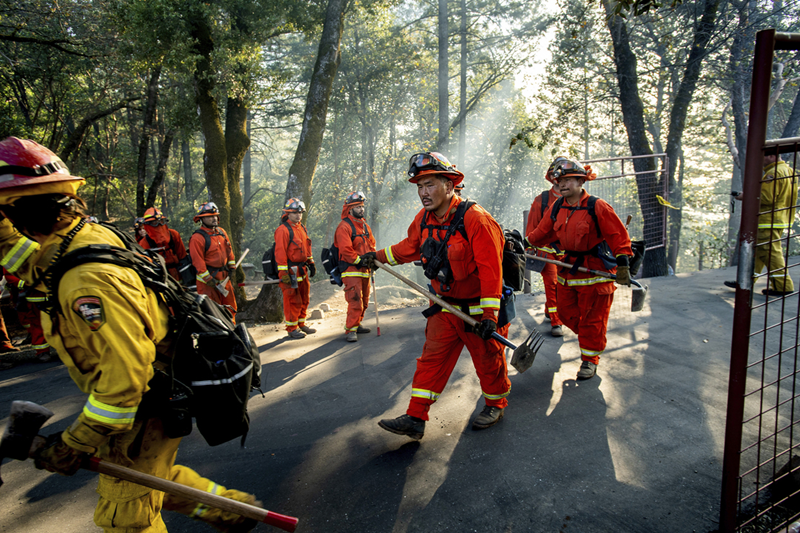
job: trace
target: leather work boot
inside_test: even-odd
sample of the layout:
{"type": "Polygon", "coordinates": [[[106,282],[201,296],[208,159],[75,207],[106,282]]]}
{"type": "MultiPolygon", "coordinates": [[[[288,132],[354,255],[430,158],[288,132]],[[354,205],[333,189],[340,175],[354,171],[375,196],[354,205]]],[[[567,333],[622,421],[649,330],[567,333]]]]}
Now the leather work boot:
{"type": "Polygon", "coordinates": [[[475,430],[485,429],[494,425],[502,419],[504,415],[504,408],[500,408],[495,406],[491,406],[485,405],[482,411],[474,420],[472,424],[472,429],[475,430]]]}
{"type": "Polygon", "coordinates": [[[370,328],[363,327],[360,325],[358,325],[356,332],[356,333],[360,334],[364,334],[372,332],[370,328]]]}
{"type": "Polygon", "coordinates": [[[301,339],[306,337],[306,333],[304,332],[300,329],[295,329],[288,333],[288,337],[295,339],[301,339]]]}
{"type": "Polygon", "coordinates": [[[425,421],[421,419],[404,414],[394,419],[383,419],[377,424],[382,428],[395,434],[404,435],[416,440],[420,440],[424,436],[425,421]]]}
{"type": "Polygon", "coordinates": [[[564,333],[561,325],[556,325],[551,328],[551,336],[556,337],[563,337],[564,333]]]}
{"type": "Polygon", "coordinates": [[[358,339],[357,332],[355,331],[349,331],[346,336],[346,341],[349,342],[356,342],[358,339]]]}
{"type": "Polygon", "coordinates": [[[303,332],[307,334],[311,334],[316,333],[316,329],[309,327],[304,324],[299,326],[299,329],[303,331],[303,332]]]}
{"type": "Polygon", "coordinates": [[[735,289],[737,288],[737,282],[735,281],[724,281],[723,284],[727,287],[735,289]]]}
{"type": "Polygon", "coordinates": [[[577,380],[584,380],[589,379],[595,376],[596,372],[597,365],[589,361],[583,361],[580,368],[579,372],[577,374],[577,380]]]}

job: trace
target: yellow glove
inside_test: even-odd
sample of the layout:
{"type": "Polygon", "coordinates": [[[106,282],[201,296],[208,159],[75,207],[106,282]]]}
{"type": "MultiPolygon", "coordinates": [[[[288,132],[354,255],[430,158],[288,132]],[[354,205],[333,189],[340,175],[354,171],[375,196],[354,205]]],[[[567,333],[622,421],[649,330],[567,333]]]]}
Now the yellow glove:
{"type": "Polygon", "coordinates": [[[291,277],[287,274],[283,274],[282,276],[281,274],[280,281],[283,283],[288,285],[291,284],[291,277]]]}
{"type": "Polygon", "coordinates": [[[90,457],[90,454],[75,449],[66,444],[62,439],[62,434],[58,433],[47,436],[47,443],[44,448],[39,451],[34,460],[36,468],[46,470],[68,476],[74,475],[80,468],[84,459],[90,457]]]}
{"type": "Polygon", "coordinates": [[[630,274],[628,266],[618,266],[616,274],[616,283],[620,285],[631,286],[631,281],[630,274]]]}

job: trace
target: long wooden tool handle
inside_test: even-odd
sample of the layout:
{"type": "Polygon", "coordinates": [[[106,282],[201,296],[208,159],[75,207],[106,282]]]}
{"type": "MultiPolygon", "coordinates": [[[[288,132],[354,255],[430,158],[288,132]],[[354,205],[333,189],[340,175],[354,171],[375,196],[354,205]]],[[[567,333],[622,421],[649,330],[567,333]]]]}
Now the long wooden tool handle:
{"type": "MultiPolygon", "coordinates": [[[[524,254],[526,258],[534,259],[568,268],[574,268],[573,264],[534,255],[524,254]]],[[[588,273],[611,279],[616,280],[616,276],[610,273],[601,271],[594,270],[583,267],[577,267],[577,270],[588,273]]],[[[641,284],[635,280],[631,278],[631,284],[639,288],[643,288],[641,284]]]]}
{"type": "MultiPolygon", "coordinates": [[[[409,279],[403,276],[376,259],[374,262],[377,267],[389,273],[404,283],[408,285],[424,296],[430,299],[472,326],[478,325],[478,321],[465,313],[409,279]]],[[[493,332],[491,337],[512,349],[516,350],[518,347],[496,332],[493,332]]]]}
{"type": "Polygon", "coordinates": [[[298,518],[280,514],[238,501],[144,473],[93,457],[85,463],[86,468],[93,471],[128,481],[176,496],[201,503],[265,523],[289,532],[294,532],[298,523],[298,518]]]}
{"type": "Polygon", "coordinates": [[[378,304],[377,295],[377,289],[373,273],[370,271],[370,275],[373,291],[373,296],[375,303],[375,312],[376,324],[377,336],[381,335],[380,329],[379,316],[378,304]]]}
{"type": "Polygon", "coordinates": [[[244,286],[257,286],[275,284],[280,283],[280,280],[265,280],[261,281],[257,281],[243,282],[236,284],[241,287],[244,286]]]}

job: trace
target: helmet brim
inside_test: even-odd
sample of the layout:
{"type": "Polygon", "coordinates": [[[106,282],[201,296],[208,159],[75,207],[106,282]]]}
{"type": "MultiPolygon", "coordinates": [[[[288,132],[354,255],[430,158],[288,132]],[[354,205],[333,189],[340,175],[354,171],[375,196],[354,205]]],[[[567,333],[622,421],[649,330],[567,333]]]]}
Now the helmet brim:
{"type": "Polygon", "coordinates": [[[421,179],[427,176],[438,174],[443,175],[453,182],[454,186],[460,184],[464,179],[464,174],[457,170],[455,172],[451,171],[429,170],[420,171],[416,176],[409,178],[409,182],[415,184],[421,179]]]}

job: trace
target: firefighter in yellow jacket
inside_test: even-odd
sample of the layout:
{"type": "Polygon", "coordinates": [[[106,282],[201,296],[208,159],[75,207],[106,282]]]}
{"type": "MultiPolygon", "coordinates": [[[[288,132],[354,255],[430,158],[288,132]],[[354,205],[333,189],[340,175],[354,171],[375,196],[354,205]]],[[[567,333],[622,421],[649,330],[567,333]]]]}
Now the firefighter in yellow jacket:
{"type": "MultiPolygon", "coordinates": [[[[763,295],[782,296],[794,292],[793,281],[788,273],[781,244],[783,233],[791,228],[794,218],[798,194],[798,178],[786,162],[782,161],[778,154],[764,155],[763,162],[764,167],[760,195],[760,201],[755,259],[754,274],[760,274],[766,265],[768,273],[768,287],[762,290],[763,295]]],[[[726,280],[725,285],[735,289],[737,283],[726,280]]],[[[741,192],[734,199],[742,200],[741,192]]]]}
{"type": "MultiPolygon", "coordinates": [[[[48,342],[55,348],[77,386],[89,396],[81,412],[69,428],[48,438],[48,444],[35,459],[37,467],[67,475],[75,474],[84,458],[94,455],[102,459],[240,501],[254,503],[254,495],[225,488],[174,462],[180,440],[166,437],[161,419],[138,416],[138,408],[154,373],[153,366],[157,351],[163,352],[168,344],[168,310],[159,304],[156,294],[146,288],[134,270],[114,265],[89,262],[67,271],[58,287],[58,294],[50,297],[56,309],[41,315],[48,342]]],[[[86,224],[80,213],[84,204],[76,194],[84,179],[70,175],[65,165],[54,153],[32,141],[24,141],[12,137],[0,142],[0,211],[5,217],[0,223],[0,263],[35,288],[46,288],[46,280],[41,282],[43,271],[66,252],[91,244],[124,245],[116,235],[99,224],[86,224]]],[[[222,531],[248,532],[257,525],[252,520],[108,476],[100,475],[94,523],[107,532],[167,532],[160,513],[161,508],[176,511],[206,522],[222,531]]]]}

